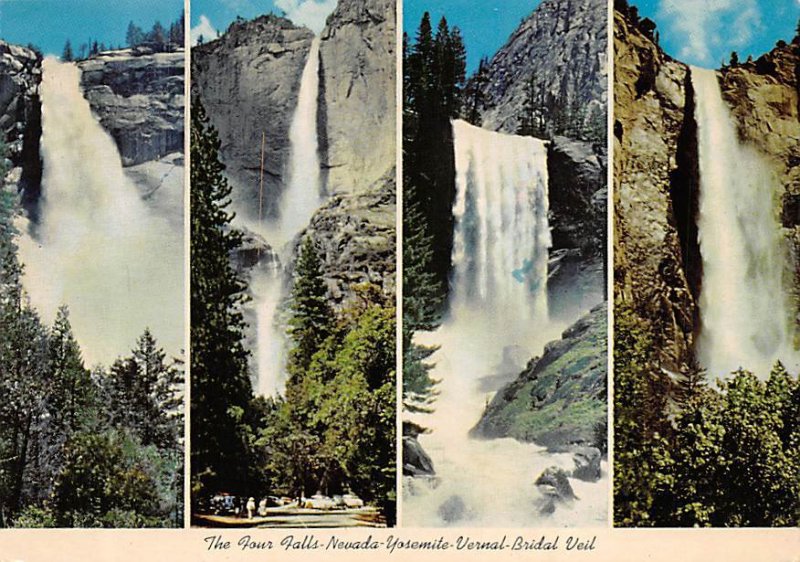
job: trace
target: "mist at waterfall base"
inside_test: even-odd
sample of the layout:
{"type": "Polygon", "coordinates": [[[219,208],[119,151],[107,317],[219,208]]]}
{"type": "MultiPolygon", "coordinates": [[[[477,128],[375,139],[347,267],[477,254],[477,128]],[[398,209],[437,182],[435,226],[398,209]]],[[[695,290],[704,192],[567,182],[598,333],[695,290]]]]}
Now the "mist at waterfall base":
{"type": "Polygon", "coordinates": [[[317,119],[319,84],[319,59],[320,37],[315,35],[302,74],[297,104],[289,130],[290,150],[287,185],[280,196],[279,214],[276,220],[263,225],[249,226],[264,237],[278,255],[277,267],[262,268],[253,272],[251,285],[256,311],[256,362],[257,368],[256,393],[267,396],[280,394],[285,386],[286,336],[286,326],[281,317],[281,305],[287,299],[289,287],[286,278],[286,269],[291,262],[297,235],[308,225],[314,212],[318,209],[322,201],[322,184],[318,146],[317,119]]]}
{"type": "Polygon", "coordinates": [[[724,100],[715,71],[692,67],[691,74],[696,103],[695,115],[698,133],[698,156],[700,177],[698,231],[703,270],[702,285],[699,302],[701,323],[696,352],[700,363],[712,378],[723,377],[742,367],[765,379],[776,361],[781,360],[792,373],[798,370],[798,354],[793,350],[791,324],[793,316],[786,287],[788,256],[776,213],[779,184],[776,175],[764,158],[753,149],[739,143],[735,122],[724,100]]]}
{"type": "Polygon", "coordinates": [[[417,344],[441,346],[431,359],[435,366],[430,376],[441,381],[434,413],[411,415],[407,418],[433,430],[417,438],[434,463],[436,485],[421,479],[405,479],[403,525],[429,527],[455,526],[508,527],[604,524],[607,517],[607,467],[603,464],[603,478],[595,484],[569,479],[579,500],[558,505],[552,516],[539,515],[538,504],[543,498],[533,482],[547,467],[556,466],[570,472],[574,467],[571,454],[549,454],[544,447],[507,438],[483,440],[470,438],[468,432],[479,420],[490,397],[482,388],[482,380],[496,371],[505,347],[517,345],[525,349],[528,356],[540,355],[546,343],[556,339],[574,319],[554,322],[548,318],[546,285],[548,253],[551,242],[547,216],[548,208],[546,144],[538,139],[495,133],[456,120],[453,125],[456,160],[457,184],[450,314],[436,332],[419,334],[417,344]],[[442,513],[441,508],[454,495],[462,500],[465,512],[456,517],[442,513]]]}
{"type": "Polygon", "coordinates": [[[40,220],[36,225],[27,225],[29,233],[20,238],[20,252],[25,268],[24,283],[33,305],[51,325],[59,305],[68,304],[72,327],[87,366],[98,363],[109,364],[135,347],[137,339],[148,326],[168,355],[177,355],[184,346],[184,255],[182,222],[169,219],[164,213],[141,199],[137,186],[125,175],[116,145],[94,115],[80,88],[80,71],[77,66],[48,57],[43,63],[43,77],[41,86],[43,131],[41,141],[43,172],[40,220]]]}

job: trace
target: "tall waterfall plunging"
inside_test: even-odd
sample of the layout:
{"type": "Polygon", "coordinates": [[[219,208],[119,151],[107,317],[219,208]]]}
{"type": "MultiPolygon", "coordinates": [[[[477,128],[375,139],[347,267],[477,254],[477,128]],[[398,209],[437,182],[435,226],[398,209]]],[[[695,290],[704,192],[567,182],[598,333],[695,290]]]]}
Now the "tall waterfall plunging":
{"type": "MultiPolygon", "coordinates": [[[[319,61],[320,37],[315,35],[302,74],[297,104],[289,130],[290,154],[286,187],[281,195],[278,218],[266,228],[268,241],[278,253],[281,265],[290,263],[294,239],[308,224],[313,214],[322,202],[322,182],[318,149],[318,134],[317,125],[319,86],[319,61]]],[[[281,392],[284,382],[286,337],[285,328],[279,318],[280,306],[287,296],[283,268],[279,266],[254,278],[253,287],[257,302],[257,390],[259,394],[274,395],[281,392]]]]}
{"type": "Polygon", "coordinates": [[[712,377],[723,376],[741,367],[751,370],[766,378],[774,361],[781,359],[785,362],[795,355],[791,350],[791,311],[784,281],[787,258],[775,209],[778,187],[775,176],[761,156],[738,142],[736,126],[724,101],[715,71],[691,67],[691,73],[696,102],[695,116],[698,130],[698,154],[700,177],[698,232],[703,271],[699,303],[701,324],[697,345],[698,359],[712,377]]]}
{"type": "Polygon", "coordinates": [[[581,501],[570,508],[559,508],[553,516],[543,520],[535,507],[541,496],[534,483],[537,475],[553,464],[570,471],[573,467],[571,454],[551,454],[543,447],[510,439],[471,440],[467,432],[478,422],[489,399],[483,383],[501,361],[504,348],[517,345],[526,349],[528,358],[540,353],[546,343],[558,338],[566,325],[549,321],[546,286],[549,248],[547,150],[545,141],[484,130],[457,120],[453,124],[457,192],[453,208],[455,221],[449,317],[436,332],[421,335],[417,343],[441,346],[433,357],[434,367],[433,378],[441,380],[433,414],[412,416],[412,420],[433,431],[418,438],[435,465],[437,485],[431,486],[407,479],[403,507],[403,524],[415,526],[443,526],[522,527],[537,523],[560,527],[606,520],[606,488],[603,480],[593,484],[575,480],[570,481],[581,501]],[[453,515],[453,501],[461,513],[453,515]]]}
{"type": "Polygon", "coordinates": [[[177,354],[184,346],[184,295],[183,230],[142,200],[135,184],[125,175],[116,145],[93,115],[80,87],[80,69],[48,57],[43,63],[43,77],[41,86],[43,129],[41,141],[44,168],[40,220],[20,242],[20,253],[26,266],[25,283],[33,304],[48,322],[52,321],[59,305],[68,304],[73,329],[88,366],[99,361],[108,364],[134,347],[137,338],[148,326],[168,354],[177,354]]]}

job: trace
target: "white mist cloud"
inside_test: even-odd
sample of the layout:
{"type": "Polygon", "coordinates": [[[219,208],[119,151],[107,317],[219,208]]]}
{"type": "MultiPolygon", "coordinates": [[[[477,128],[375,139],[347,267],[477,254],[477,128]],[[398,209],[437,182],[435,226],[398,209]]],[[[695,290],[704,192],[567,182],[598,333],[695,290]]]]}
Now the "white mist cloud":
{"type": "Polygon", "coordinates": [[[761,15],[756,0],[696,0],[690,3],[683,0],[661,0],[659,17],[663,18],[672,33],[684,41],[677,56],[702,64],[717,63],[712,57],[712,51],[723,45],[737,47],[747,44],[753,36],[753,31],[761,26],[761,15]]]}
{"type": "Polygon", "coordinates": [[[196,45],[200,36],[202,36],[206,42],[215,39],[217,36],[217,31],[213,26],[208,17],[204,15],[200,15],[198,24],[190,29],[190,41],[191,45],[196,45]]]}
{"type": "Polygon", "coordinates": [[[327,16],[333,11],[337,4],[337,0],[275,0],[274,3],[276,7],[284,11],[287,17],[296,24],[307,26],[317,34],[321,32],[324,27],[327,16]]]}

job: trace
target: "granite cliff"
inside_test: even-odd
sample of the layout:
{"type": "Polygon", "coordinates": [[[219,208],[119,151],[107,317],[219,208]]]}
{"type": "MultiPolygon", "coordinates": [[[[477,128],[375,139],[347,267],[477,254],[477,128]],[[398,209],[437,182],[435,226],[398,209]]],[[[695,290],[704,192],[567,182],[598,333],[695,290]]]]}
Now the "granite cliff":
{"type": "Polygon", "coordinates": [[[366,189],[385,174],[395,161],[395,122],[396,118],[395,89],[395,16],[396,2],[392,0],[342,0],[328,20],[328,25],[322,33],[321,52],[322,97],[325,119],[323,136],[327,139],[327,148],[323,153],[323,166],[328,169],[328,191],[334,193],[342,191],[355,192],[366,189]]]}
{"type": "Polygon", "coordinates": [[[536,89],[563,96],[569,100],[603,109],[607,101],[607,3],[603,0],[544,0],[520,25],[505,44],[490,61],[487,80],[482,89],[486,107],[482,113],[483,127],[513,133],[517,130],[526,96],[526,89],[531,78],[536,89]]]}
{"type": "Polygon", "coordinates": [[[6,158],[10,173],[6,179],[10,188],[22,191],[25,201],[33,201],[38,197],[42,171],[41,159],[39,149],[39,139],[41,135],[41,104],[39,94],[39,86],[41,82],[41,55],[35,51],[0,41],[0,139],[6,147],[6,153],[0,156],[6,158]]]}
{"type": "Polygon", "coordinates": [[[296,26],[289,20],[272,15],[265,15],[250,21],[235,21],[220,38],[192,48],[192,95],[199,97],[206,109],[212,125],[217,129],[221,143],[220,157],[226,166],[226,173],[235,190],[234,196],[238,209],[252,219],[258,218],[259,194],[261,171],[262,139],[264,146],[264,185],[263,216],[274,217],[277,210],[276,205],[286,179],[289,153],[289,130],[299,91],[301,74],[310,49],[313,33],[308,29],[296,26]]]}
{"type": "Polygon", "coordinates": [[[184,151],[184,52],[148,54],[132,49],[105,52],[77,63],[82,72],[81,85],[94,113],[98,115],[103,126],[115,140],[122,158],[123,166],[131,166],[159,159],[171,153],[184,151]]]}

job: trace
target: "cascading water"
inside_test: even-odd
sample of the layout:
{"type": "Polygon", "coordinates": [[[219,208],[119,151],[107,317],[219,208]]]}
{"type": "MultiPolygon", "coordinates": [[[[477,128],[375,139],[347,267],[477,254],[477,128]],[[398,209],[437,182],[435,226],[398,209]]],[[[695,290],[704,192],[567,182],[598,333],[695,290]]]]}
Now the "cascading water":
{"type": "MultiPolygon", "coordinates": [[[[278,219],[267,228],[266,238],[279,254],[280,264],[290,263],[294,238],[305,228],[322,201],[322,185],[318,147],[317,117],[319,86],[319,60],[320,36],[315,36],[302,74],[297,104],[290,127],[290,155],[288,181],[285,189],[281,195],[278,219]]],[[[284,272],[282,267],[278,266],[256,276],[253,281],[253,290],[256,296],[257,316],[257,391],[264,395],[274,395],[281,392],[284,384],[286,338],[285,329],[279,317],[280,305],[285,300],[287,288],[284,282],[284,272]]]]}
{"type": "Polygon", "coordinates": [[[407,479],[403,505],[403,524],[428,527],[445,526],[523,527],[536,523],[552,526],[567,526],[606,521],[606,478],[595,484],[570,480],[580,501],[569,507],[559,507],[554,515],[544,520],[535,507],[541,496],[533,481],[549,465],[573,469],[572,455],[547,453],[543,447],[510,439],[473,440],[467,434],[480,418],[488,399],[480,380],[490,374],[507,346],[520,345],[528,350],[528,358],[558,337],[566,326],[548,320],[546,278],[551,241],[548,217],[547,145],[541,140],[492,132],[458,121],[453,122],[457,192],[453,210],[455,221],[450,315],[438,331],[420,337],[418,343],[441,346],[432,359],[436,365],[432,377],[441,380],[434,413],[412,419],[433,431],[419,436],[420,444],[432,458],[436,471],[436,485],[429,486],[407,479]]]}
{"type": "Polygon", "coordinates": [[[43,131],[41,142],[44,166],[40,220],[27,236],[20,240],[20,251],[25,267],[25,284],[33,304],[48,322],[52,322],[59,305],[68,304],[73,329],[88,366],[98,362],[108,364],[134,347],[137,338],[148,326],[168,354],[177,354],[184,346],[184,257],[182,227],[148,206],[140,197],[135,184],[125,175],[115,143],[93,115],[80,89],[80,71],[77,66],[48,58],[43,62],[42,99],[43,131]]]}
{"type": "Polygon", "coordinates": [[[788,367],[795,354],[791,351],[790,312],[789,300],[783,283],[787,259],[775,210],[778,187],[774,173],[759,155],[739,142],[735,123],[724,101],[715,71],[692,67],[691,74],[696,102],[695,116],[698,132],[698,154],[700,177],[698,235],[702,258],[703,274],[699,303],[701,324],[697,345],[698,359],[712,377],[723,377],[740,367],[751,370],[766,378],[774,361],[781,358],[788,367]]]}

